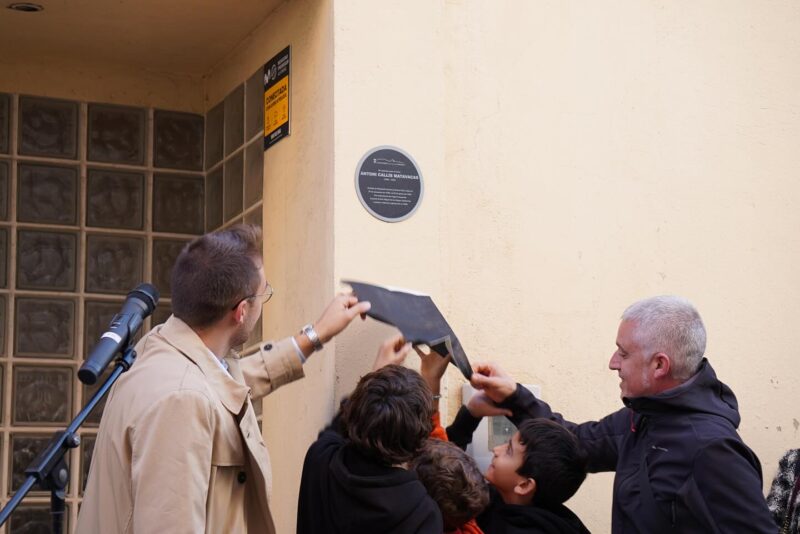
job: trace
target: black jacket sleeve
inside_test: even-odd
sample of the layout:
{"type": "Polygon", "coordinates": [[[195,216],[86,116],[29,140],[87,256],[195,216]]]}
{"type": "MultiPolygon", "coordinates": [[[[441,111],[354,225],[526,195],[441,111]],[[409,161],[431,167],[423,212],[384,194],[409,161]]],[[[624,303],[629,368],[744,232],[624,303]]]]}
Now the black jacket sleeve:
{"type": "Polygon", "coordinates": [[[457,445],[462,449],[466,449],[467,445],[472,442],[472,435],[482,419],[472,416],[465,406],[461,406],[452,424],[446,428],[446,432],[449,440],[457,445]]]}
{"type": "Polygon", "coordinates": [[[552,411],[549,405],[543,401],[538,399],[528,390],[518,383],[515,392],[499,405],[503,408],[507,408],[512,412],[511,421],[518,426],[522,421],[532,418],[545,418],[553,421],[567,428],[577,436],[587,457],[587,472],[615,471],[616,466],[620,440],[630,429],[632,422],[632,412],[626,407],[597,421],[593,421],[577,424],[564,419],[561,414],[552,411]]]}

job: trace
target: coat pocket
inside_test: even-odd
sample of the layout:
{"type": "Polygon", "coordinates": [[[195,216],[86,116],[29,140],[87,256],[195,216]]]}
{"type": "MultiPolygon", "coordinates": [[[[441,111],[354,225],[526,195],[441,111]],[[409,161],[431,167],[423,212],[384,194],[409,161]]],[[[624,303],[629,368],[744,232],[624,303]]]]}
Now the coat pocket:
{"type": "Polygon", "coordinates": [[[248,480],[248,472],[244,465],[216,465],[212,463],[210,476],[209,491],[207,498],[207,526],[214,526],[212,532],[246,532],[245,507],[245,493],[248,480]]]}
{"type": "Polygon", "coordinates": [[[246,454],[237,422],[229,413],[224,413],[214,438],[214,445],[212,451],[209,490],[207,497],[207,532],[246,532],[245,507],[245,489],[248,485],[249,471],[247,467],[246,454]]]}

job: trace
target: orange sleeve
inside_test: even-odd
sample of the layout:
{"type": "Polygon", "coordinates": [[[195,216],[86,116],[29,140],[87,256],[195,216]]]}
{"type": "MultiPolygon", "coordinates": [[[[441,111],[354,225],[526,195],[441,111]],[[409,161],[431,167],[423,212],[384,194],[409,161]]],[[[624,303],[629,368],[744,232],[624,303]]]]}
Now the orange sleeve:
{"type": "Polygon", "coordinates": [[[445,534],[484,534],[482,530],[478,526],[474,518],[469,521],[453,531],[449,531],[445,534]]]}
{"type": "Polygon", "coordinates": [[[444,441],[449,441],[445,429],[441,425],[440,418],[440,414],[438,410],[433,414],[432,420],[433,424],[433,429],[430,435],[431,438],[438,439],[444,441]]]}
{"type": "Polygon", "coordinates": [[[460,527],[461,534],[483,534],[483,532],[478,526],[475,520],[476,519],[472,519],[460,527]]]}

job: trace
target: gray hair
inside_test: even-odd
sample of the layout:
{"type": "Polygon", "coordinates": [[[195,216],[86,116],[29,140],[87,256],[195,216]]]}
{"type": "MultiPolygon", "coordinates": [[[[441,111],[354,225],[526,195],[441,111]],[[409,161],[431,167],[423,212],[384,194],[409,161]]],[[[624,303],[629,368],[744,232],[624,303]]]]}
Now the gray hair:
{"type": "Polygon", "coordinates": [[[638,301],[628,307],[622,315],[622,320],[636,322],[638,342],[646,349],[649,357],[658,352],[665,352],[670,358],[672,378],[682,381],[689,379],[696,373],[701,362],[706,348],[706,331],[701,317],[696,309],[687,299],[676,296],[657,296],[638,301]]]}

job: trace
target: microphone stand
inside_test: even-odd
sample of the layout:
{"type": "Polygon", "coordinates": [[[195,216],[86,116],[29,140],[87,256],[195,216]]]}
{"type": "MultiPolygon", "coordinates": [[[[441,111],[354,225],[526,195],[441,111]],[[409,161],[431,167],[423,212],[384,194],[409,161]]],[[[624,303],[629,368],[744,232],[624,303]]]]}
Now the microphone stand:
{"type": "Polygon", "coordinates": [[[122,373],[128,370],[134,363],[136,354],[131,341],[117,358],[115,367],[110,376],[96,392],[65,430],[56,432],[47,446],[28,467],[25,471],[27,478],[8,503],[0,512],[0,527],[4,524],[36,483],[40,488],[51,491],[52,533],[62,534],[65,509],[65,489],[70,477],[64,457],[67,451],[80,445],[80,436],[76,433],[87,417],[106,394],[122,373]]]}

